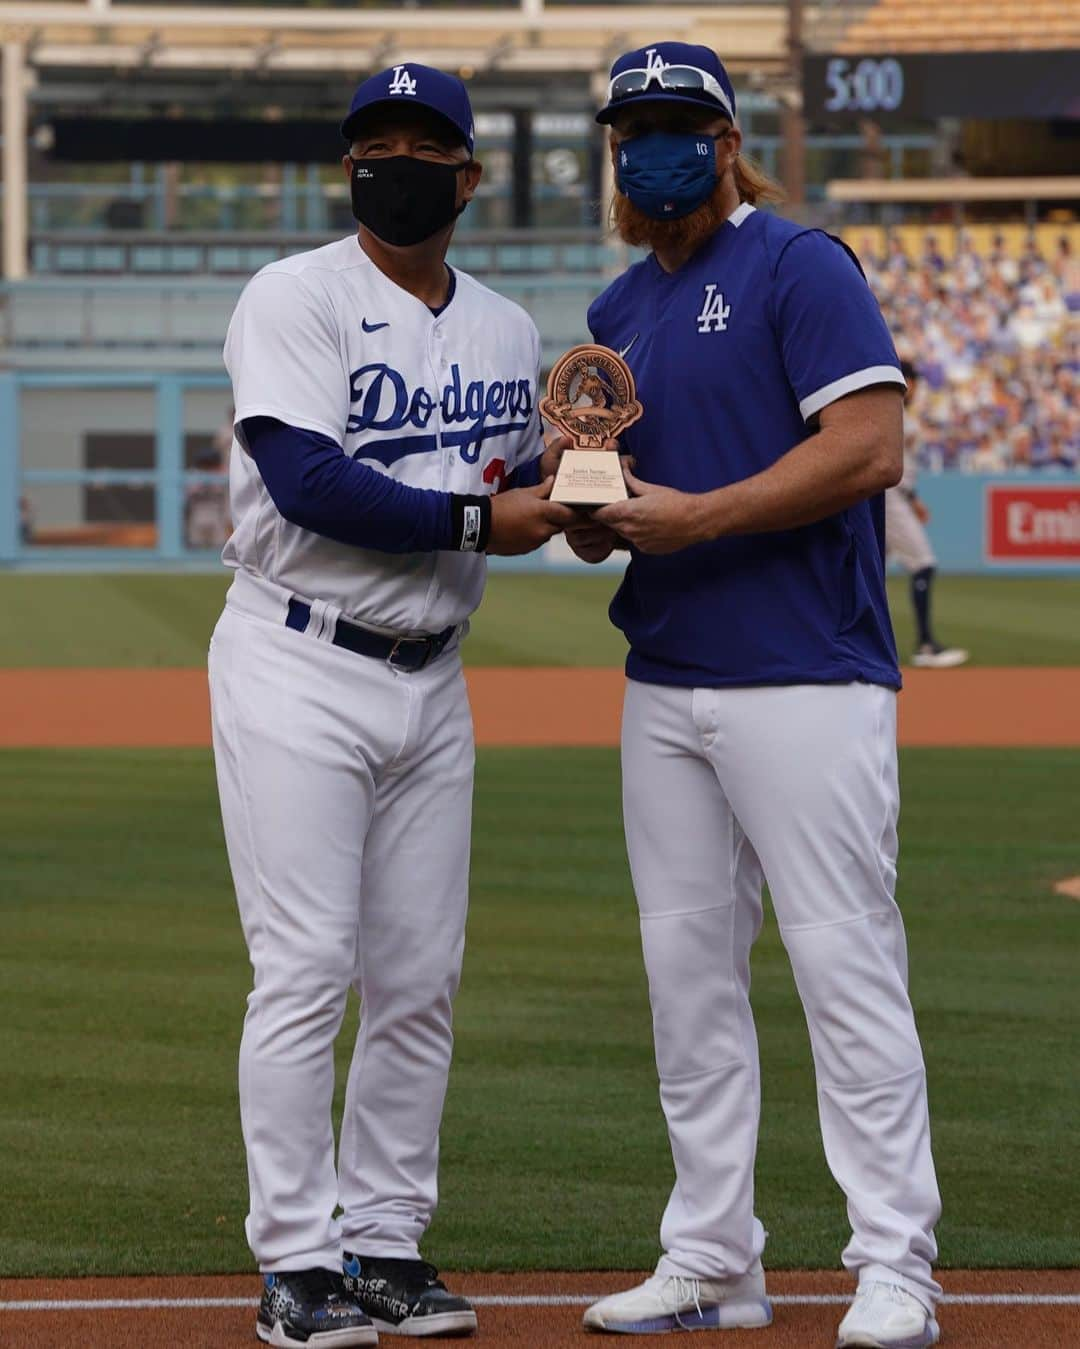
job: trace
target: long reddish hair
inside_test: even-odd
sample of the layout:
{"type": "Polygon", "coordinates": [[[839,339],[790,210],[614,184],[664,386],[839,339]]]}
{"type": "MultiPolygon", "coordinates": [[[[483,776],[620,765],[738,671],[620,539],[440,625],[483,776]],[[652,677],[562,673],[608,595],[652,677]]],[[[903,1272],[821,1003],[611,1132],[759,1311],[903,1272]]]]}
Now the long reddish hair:
{"type": "Polygon", "coordinates": [[[776,181],[768,176],[756,161],[740,153],[733,160],[732,168],[735,184],[741,201],[754,205],[761,203],[778,203],[784,200],[786,195],[782,186],[776,181]]]}

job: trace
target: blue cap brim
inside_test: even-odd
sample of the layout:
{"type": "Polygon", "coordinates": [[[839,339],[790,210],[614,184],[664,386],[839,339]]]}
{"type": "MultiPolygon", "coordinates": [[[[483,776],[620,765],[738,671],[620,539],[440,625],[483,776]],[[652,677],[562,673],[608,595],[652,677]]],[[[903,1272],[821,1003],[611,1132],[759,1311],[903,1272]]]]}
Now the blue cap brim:
{"type": "Polygon", "coordinates": [[[629,95],[613,103],[609,103],[596,114],[595,121],[601,124],[610,124],[621,111],[632,105],[648,103],[676,103],[684,105],[690,104],[710,110],[729,121],[733,120],[727,110],[710,95],[703,93],[699,95],[692,92],[668,92],[656,93],[650,89],[638,94],[629,95]]]}
{"type": "Polygon", "coordinates": [[[354,139],[356,126],[374,109],[390,106],[397,107],[405,106],[422,108],[439,122],[451,129],[472,154],[473,144],[462,128],[442,111],[415,97],[404,105],[399,97],[389,97],[370,102],[349,115],[340,125],[341,134],[348,141],[354,139]]]}

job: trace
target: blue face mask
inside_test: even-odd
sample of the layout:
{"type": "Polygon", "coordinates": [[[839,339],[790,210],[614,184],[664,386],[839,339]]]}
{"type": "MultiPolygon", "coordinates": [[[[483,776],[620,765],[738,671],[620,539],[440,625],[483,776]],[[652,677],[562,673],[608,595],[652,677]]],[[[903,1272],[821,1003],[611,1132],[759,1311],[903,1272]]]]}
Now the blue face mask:
{"type": "Polygon", "coordinates": [[[617,179],[620,190],[647,215],[657,220],[674,220],[688,215],[708,199],[717,181],[713,143],[722,137],[706,133],[672,133],[655,131],[627,140],[618,145],[617,179]]]}

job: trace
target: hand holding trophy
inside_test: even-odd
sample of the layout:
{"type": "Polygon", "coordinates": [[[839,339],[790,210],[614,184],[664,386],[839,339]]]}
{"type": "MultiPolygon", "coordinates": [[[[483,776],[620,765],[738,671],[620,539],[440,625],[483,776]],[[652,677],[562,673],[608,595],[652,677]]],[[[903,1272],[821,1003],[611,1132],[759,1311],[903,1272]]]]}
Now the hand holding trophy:
{"type": "Polygon", "coordinates": [[[547,396],[539,401],[540,414],[566,434],[573,444],[563,453],[550,500],[570,505],[597,506],[628,498],[618,452],[603,447],[640,418],[644,409],[636,397],[634,378],[627,364],[616,352],[604,346],[585,344],[570,349],[553,366],[547,382],[547,396]]]}

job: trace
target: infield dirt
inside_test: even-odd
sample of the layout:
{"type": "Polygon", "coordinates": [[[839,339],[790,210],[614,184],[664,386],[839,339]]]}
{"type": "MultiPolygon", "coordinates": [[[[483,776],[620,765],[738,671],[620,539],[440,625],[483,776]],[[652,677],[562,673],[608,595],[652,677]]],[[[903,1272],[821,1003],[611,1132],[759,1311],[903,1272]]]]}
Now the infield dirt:
{"type": "MultiPolygon", "coordinates": [[[[206,673],[200,669],[68,669],[0,670],[0,747],[198,747],[210,744],[206,673]]],[[[983,668],[940,671],[906,670],[899,705],[899,738],[902,746],[1080,747],[1080,668],[983,668]]],[[[605,668],[481,668],[466,671],[478,743],[483,746],[608,746],[617,745],[624,679],[621,670],[605,668]]]]}
{"type": "MultiPolygon", "coordinates": [[[[253,1324],[258,1280],[249,1275],[228,1277],[0,1281],[0,1342],[26,1349],[53,1349],[75,1345],[129,1349],[172,1345],[195,1349],[238,1349],[256,1343],[253,1324]],[[243,1301],[245,1306],[45,1309],[39,1304],[64,1300],[156,1299],[166,1302],[192,1298],[243,1301]],[[10,1310],[4,1303],[38,1302],[35,1310],[10,1310]]],[[[951,1303],[941,1308],[942,1342],[951,1349],[1059,1349],[1077,1343],[1080,1278],[1075,1271],[1000,1271],[947,1271],[940,1276],[947,1296],[1003,1299],[992,1305],[951,1303]],[[1073,1299],[1026,1304],[1020,1298],[1073,1299]]],[[[514,1299],[517,1305],[478,1305],[479,1335],[468,1343],[490,1346],[534,1346],[538,1349],[597,1349],[613,1340],[583,1333],[580,1315],[589,1300],[639,1281],[640,1273],[537,1273],[446,1276],[450,1285],[472,1297],[514,1299]],[[540,1299],[559,1300],[559,1305],[537,1305],[540,1299]]],[[[702,1341],[722,1349],[831,1349],[844,1304],[834,1299],[851,1295],[851,1276],[830,1272],[782,1272],[768,1276],[770,1294],[776,1299],[773,1325],[767,1330],[725,1332],[702,1341]],[[829,1301],[807,1304],[812,1297],[829,1301]]],[[[644,1346],[671,1343],[665,1336],[637,1336],[626,1342],[644,1346]]]]}

